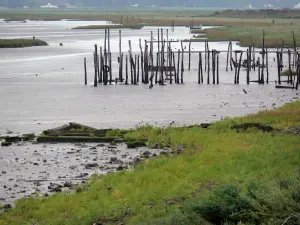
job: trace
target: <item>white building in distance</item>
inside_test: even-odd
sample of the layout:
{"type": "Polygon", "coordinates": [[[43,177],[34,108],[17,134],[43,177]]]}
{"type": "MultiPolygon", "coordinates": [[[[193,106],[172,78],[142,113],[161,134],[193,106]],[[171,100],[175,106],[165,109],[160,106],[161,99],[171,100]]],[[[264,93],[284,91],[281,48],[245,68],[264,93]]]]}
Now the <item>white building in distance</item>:
{"type": "Polygon", "coordinates": [[[59,7],[55,5],[51,5],[50,3],[46,4],[48,5],[40,6],[40,8],[57,8],[59,7]]]}

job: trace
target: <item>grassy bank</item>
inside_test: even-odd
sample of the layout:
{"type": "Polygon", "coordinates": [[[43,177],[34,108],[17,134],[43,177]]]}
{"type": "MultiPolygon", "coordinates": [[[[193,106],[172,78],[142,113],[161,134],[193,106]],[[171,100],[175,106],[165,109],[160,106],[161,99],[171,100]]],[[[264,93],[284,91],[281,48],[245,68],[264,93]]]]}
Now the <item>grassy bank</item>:
{"type": "Polygon", "coordinates": [[[44,41],[37,39],[0,39],[0,48],[21,48],[25,47],[40,46],[47,46],[48,44],[44,41]]]}
{"type": "MultiPolygon", "coordinates": [[[[281,47],[283,39],[285,42],[285,46],[293,47],[293,40],[292,31],[294,31],[296,39],[300,36],[300,30],[298,22],[292,24],[288,24],[284,25],[280,24],[274,25],[268,26],[270,25],[259,25],[253,26],[249,25],[245,26],[229,26],[216,28],[212,29],[204,30],[200,33],[205,33],[209,41],[239,41],[241,46],[248,47],[251,43],[251,39],[254,40],[256,47],[262,47],[263,30],[265,33],[265,46],[271,48],[281,47]]],[[[298,42],[296,47],[300,47],[300,43],[298,42]]]]}
{"type": "MultiPolygon", "coordinates": [[[[248,122],[260,122],[280,129],[290,126],[300,126],[300,103],[299,101],[275,110],[266,111],[240,118],[228,119],[215,123],[208,129],[203,129],[197,126],[188,128],[177,128],[173,127],[163,128],[143,127],[125,134],[126,140],[141,140],[148,139],[148,144],[160,143],[164,146],[169,146],[174,149],[181,148],[185,149],[182,154],[170,156],[162,156],[145,162],[137,166],[134,171],[125,171],[93,179],[85,190],[72,194],[59,193],[47,198],[33,198],[19,200],[14,208],[5,213],[0,214],[0,224],[62,224],[71,225],[84,224],[89,225],[95,222],[106,224],[119,224],[123,222],[127,224],[134,224],[147,220],[163,217],[176,210],[181,208],[184,201],[193,197],[210,195],[212,189],[222,184],[238,184],[243,188],[250,182],[254,180],[267,184],[272,184],[275,179],[287,177],[293,174],[299,166],[300,154],[300,145],[299,136],[280,132],[264,133],[252,128],[244,132],[237,132],[231,129],[231,125],[248,122]]],[[[205,222],[201,224],[209,224],[205,222]]]]}

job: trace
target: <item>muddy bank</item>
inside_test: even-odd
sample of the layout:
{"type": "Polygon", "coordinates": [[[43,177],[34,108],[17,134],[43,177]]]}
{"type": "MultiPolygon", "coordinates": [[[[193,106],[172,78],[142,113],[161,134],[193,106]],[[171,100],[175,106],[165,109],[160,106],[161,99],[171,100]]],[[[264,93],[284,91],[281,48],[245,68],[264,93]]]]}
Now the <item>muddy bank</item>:
{"type": "Polygon", "coordinates": [[[55,144],[39,144],[27,142],[21,142],[8,147],[0,147],[0,203],[3,204],[11,203],[17,199],[28,196],[39,194],[43,196],[50,194],[54,192],[59,192],[65,190],[73,190],[75,185],[83,182],[89,179],[92,174],[105,174],[129,168],[131,165],[149,157],[153,157],[159,154],[159,150],[155,150],[144,147],[133,149],[127,149],[126,144],[120,144],[116,145],[92,143],[84,144],[69,144],[65,143],[55,144]]]}

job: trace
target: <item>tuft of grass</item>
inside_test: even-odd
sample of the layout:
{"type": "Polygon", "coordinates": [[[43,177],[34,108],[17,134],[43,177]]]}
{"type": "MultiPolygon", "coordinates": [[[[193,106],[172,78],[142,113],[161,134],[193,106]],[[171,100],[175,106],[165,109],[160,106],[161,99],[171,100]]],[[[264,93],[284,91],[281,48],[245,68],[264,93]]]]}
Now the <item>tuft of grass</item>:
{"type": "Polygon", "coordinates": [[[37,137],[37,142],[45,143],[50,142],[60,142],[58,143],[65,142],[98,142],[109,143],[116,140],[114,139],[116,138],[104,137],[98,137],[93,134],[88,135],[90,136],[44,136],[46,135],[37,137]]]}
{"type": "MultiPolygon", "coordinates": [[[[152,159],[136,166],[135,171],[124,171],[114,174],[103,176],[99,179],[92,179],[89,184],[89,188],[73,194],[59,193],[47,198],[32,198],[18,200],[14,208],[5,213],[0,214],[0,224],[10,225],[15,224],[42,224],[57,225],[61,224],[72,225],[88,225],[99,222],[105,224],[118,224],[122,223],[131,224],[163,217],[170,221],[169,212],[180,209],[184,201],[194,196],[208,196],[215,187],[224,184],[239,185],[241,189],[245,189],[249,183],[254,180],[267,185],[272,184],[275,179],[281,179],[291,176],[299,165],[300,155],[300,145],[299,136],[281,133],[264,133],[257,130],[253,130],[238,133],[229,128],[234,124],[245,122],[259,122],[279,128],[300,125],[300,101],[283,106],[275,110],[268,110],[241,118],[227,119],[216,123],[206,130],[197,126],[189,127],[169,127],[164,129],[147,126],[128,132],[125,136],[126,140],[148,140],[148,143],[161,143],[175,148],[180,145],[185,147],[182,154],[171,156],[163,156],[152,159]]],[[[187,218],[178,218],[179,222],[187,218]]]]}
{"type": "Polygon", "coordinates": [[[280,74],[282,76],[293,76],[297,75],[297,72],[296,71],[292,69],[291,71],[288,69],[283,70],[280,74]]]}
{"type": "Polygon", "coordinates": [[[48,45],[47,42],[37,39],[0,39],[0,48],[22,48],[26,47],[41,46],[46,46],[48,45]]]}

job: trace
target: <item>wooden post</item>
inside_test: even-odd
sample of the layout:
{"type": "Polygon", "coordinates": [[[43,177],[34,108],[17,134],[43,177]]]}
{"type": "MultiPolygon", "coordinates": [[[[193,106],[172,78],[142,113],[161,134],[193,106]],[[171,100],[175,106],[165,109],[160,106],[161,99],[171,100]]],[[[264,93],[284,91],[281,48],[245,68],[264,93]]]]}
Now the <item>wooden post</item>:
{"type": "Polygon", "coordinates": [[[219,84],[219,52],[217,52],[217,84],[219,84]]]}
{"type": "Polygon", "coordinates": [[[181,68],[183,72],[184,70],[184,49],[182,39],[181,42],[181,46],[182,56],[182,60],[181,58],[182,62],[182,65],[181,66],[183,67],[181,68]]]}
{"type": "Polygon", "coordinates": [[[250,49],[252,49],[251,48],[247,49],[247,74],[246,81],[249,86],[250,80],[250,72],[251,64],[250,66],[251,62],[250,50],[251,51],[250,49]]]}
{"type": "Polygon", "coordinates": [[[260,70],[261,72],[260,67],[261,67],[260,62],[260,57],[258,57],[258,66],[257,64],[258,70],[258,82],[260,85],[261,77],[260,70]]]}
{"type": "Polygon", "coordinates": [[[172,56],[173,60],[171,61],[173,61],[174,73],[174,81],[176,84],[176,79],[177,75],[176,70],[175,55],[174,51],[173,53],[172,51],[172,56]]]}
{"type": "Polygon", "coordinates": [[[278,76],[278,83],[281,84],[281,68],[280,70],[281,65],[280,62],[281,64],[280,59],[280,54],[278,51],[276,54],[277,58],[277,62],[278,76]]]}
{"type": "Polygon", "coordinates": [[[130,70],[131,78],[131,82],[130,80],[131,84],[134,84],[133,71],[133,66],[134,62],[133,64],[133,58],[129,55],[130,70]]]}
{"type": "Polygon", "coordinates": [[[215,66],[216,68],[215,64],[216,60],[215,56],[216,52],[215,54],[216,50],[214,48],[212,51],[212,65],[213,79],[213,84],[215,84],[215,66]]]}
{"type": "Polygon", "coordinates": [[[112,66],[111,59],[111,52],[109,52],[109,70],[110,78],[109,83],[111,86],[112,82],[112,68],[111,64],[112,66]]]}
{"type": "Polygon", "coordinates": [[[97,65],[96,63],[97,69],[98,82],[99,82],[100,76],[100,58],[98,54],[96,56],[96,61],[97,65]]]}
{"type": "Polygon", "coordinates": [[[145,82],[144,79],[144,69],[143,65],[144,63],[144,59],[142,47],[141,42],[141,38],[139,38],[139,44],[141,55],[141,72],[142,80],[141,78],[143,84],[145,82]]]}
{"type": "Polygon", "coordinates": [[[126,66],[125,64],[126,68],[126,75],[125,84],[128,85],[128,55],[126,55],[126,61],[125,59],[126,62],[126,66]]]}
{"type": "Polygon", "coordinates": [[[188,69],[190,72],[191,62],[191,39],[189,42],[189,60],[188,69]]]}
{"type": "Polygon", "coordinates": [[[100,60],[99,64],[100,70],[99,79],[99,83],[102,83],[103,79],[103,58],[102,51],[102,47],[100,47],[100,60]]]}
{"type": "Polygon", "coordinates": [[[138,84],[137,83],[136,72],[136,67],[137,57],[135,54],[135,57],[134,62],[132,57],[133,64],[134,74],[134,85],[138,84]]]}
{"type": "Polygon", "coordinates": [[[170,84],[172,84],[173,80],[173,74],[171,70],[171,65],[172,67],[171,63],[172,65],[172,51],[169,51],[169,55],[170,61],[168,67],[169,71],[170,69],[169,74],[170,84]]]}
{"type": "Polygon", "coordinates": [[[202,83],[201,82],[201,52],[199,52],[199,56],[198,71],[198,84],[202,83]]]}
{"type": "Polygon", "coordinates": [[[206,45],[207,41],[205,41],[205,72],[207,69],[207,43],[206,45]]]}
{"type": "Polygon", "coordinates": [[[96,60],[97,56],[95,51],[94,54],[94,68],[95,72],[94,79],[94,87],[97,87],[97,82],[98,84],[97,79],[97,67],[96,62],[97,58],[96,60]]]}
{"type": "Polygon", "coordinates": [[[294,51],[293,60],[293,67],[296,68],[297,68],[297,64],[296,66],[297,62],[297,48],[295,36],[294,31],[292,31],[293,39],[293,47],[294,51]]]}
{"type": "MultiPolygon", "coordinates": [[[[184,60],[183,62],[184,58],[184,51],[182,51],[181,64],[181,85],[183,83],[183,79],[184,67],[184,60]]],[[[181,42],[182,44],[182,41],[181,42]]]]}
{"type": "Polygon", "coordinates": [[[87,85],[87,69],[86,60],[86,56],[84,59],[84,67],[85,81],[85,85],[87,85]]]}
{"type": "Polygon", "coordinates": [[[147,85],[149,81],[148,71],[149,67],[148,69],[149,64],[148,55],[148,49],[147,40],[145,40],[145,44],[144,59],[144,64],[145,76],[145,80],[144,80],[147,85]]]}
{"type": "Polygon", "coordinates": [[[229,57],[230,47],[230,43],[232,42],[229,42],[228,47],[227,55],[226,66],[226,73],[228,71],[229,57]]]}
{"type": "Polygon", "coordinates": [[[262,69],[261,74],[261,78],[260,83],[264,84],[264,75],[265,59],[265,33],[263,29],[263,36],[262,51],[262,62],[261,71],[262,69]]]}
{"type": "Polygon", "coordinates": [[[179,71],[180,65],[180,56],[181,52],[180,54],[180,49],[178,49],[178,53],[177,68],[177,77],[176,81],[178,81],[175,83],[179,84],[179,79],[180,69],[179,71]]]}
{"type": "Polygon", "coordinates": [[[268,60],[268,49],[266,49],[266,68],[267,76],[267,80],[266,81],[268,85],[269,82],[269,74],[268,63],[269,65],[268,60]]]}
{"type": "MultiPolygon", "coordinates": [[[[232,47],[232,41],[230,41],[230,59],[232,58],[232,50],[233,52],[232,47]]],[[[230,66],[232,72],[233,70],[232,61],[230,60],[230,66]]]]}
{"type": "Polygon", "coordinates": [[[95,49],[94,50],[95,55],[94,56],[94,62],[95,70],[95,74],[98,78],[98,59],[97,61],[98,55],[98,48],[96,44],[94,46],[95,49]]]}
{"type": "Polygon", "coordinates": [[[237,80],[237,84],[239,84],[240,71],[242,58],[243,52],[244,51],[241,51],[240,56],[238,67],[237,80]]]}
{"type": "Polygon", "coordinates": [[[122,71],[123,73],[122,68],[122,63],[123,63],[121,55],[122,53],[121,46],[122,48],[122,41],[121,30],[119,30],[119,81],[122,82],[123,82],[123,78],[122,71]]]}
{"type": "Polygon", "coordinates": [[[152,54],[153,56],[153,31],[151,31],[151,34],[150,39],[151,37],[150,42],[150,58],[152,54]]]}
{"type": "MultiPolygon", "coordinates": [[[[159,83],[163,84],[161,83],[163,83],[163,75],[164,59],[164,46],[165,42],[163,40],[162,38],[161,56],[160,61],[161,59],[160,66],[160,74],[159,83]]],[[[161,32],[163,32],[162,29],[161,32]]]]}
{"type": "Polygon", "coordinates": [[[283,68],[283,53],[285,41],[283,40],[282,39],[282,44],[280,56],[280,66],[281,64],[280,69],[282,72],[283,68]]]}
{"type": "Polygon", "coordinates": [[[145,56],[141,55],[141,77],[142,83],[145,83],[144,76],[144,57],[145,56]]]}
{"type": "Polygon", "coordinates": [[[256,66],[256,62],[255,49],[255,43],[253,40],[252,44],[253,50],[252,49],[253,55],[252,53],[253,57],[253,70],[255,71],[256,66]]]}
{"type": "Polygon", "coordinates": [[[292,75],[291,61],[291,53],[289,49],[288,52],[288,65],[289,69],[288,82],[289,83],[291,84],[292,82],[292,77],[291,73],[292,75]]]}
{"type": "MultiPolygon", "coordinates": [[[[168,68],[169,64],[170,60],[169,62],[170,58],[169,60],[169,40],[168,33],[168,29],[166,29],[167,44],[166,49],[167,49],[166,54],[167,52],[166,68],[168,68]]],[[[166,78],[168,75],[169,71],[167,70],[165,70],[165,72],[166,78]]]]}
{"type": "MultiPolygon", "coordinates": [[[[105,33],[104,46],[104,58],[106,58],[107,48],[107,29],[105,29],[105,33]]],[[[106,62],[105,60],[105,64],[106,66],[106,62]]]]}
{"type": "Polygon", "coordinates": [[[160,29],[158,29],[158,50],[157,50],[159,53],[160,49],[160,29]]]}
{"type": "Polygon", "coordinates": [[[106,85],[107,85],[108,77],[107,64],[108,60],[107,47],[107,39],[108,33],[107,29],[105,29],[105,33],[104,48],[104,57],[103,72],[103,84],[106,85]]]}
{"type": "Polygon", "coordinates": [[[208,49],[207,55],[208,53],[207,58],[207,67],[208,73],[207,80],[207,84],[210,84],[210,52],[208,49]]]}
{"type": "Polygon", "coordinates": [[[137,61],[137,83],[139,83],[139,77],[140,71],[139,73],[140,68],[139,61],[140,57],[138,54],[137,61]]]}
{"type": "Polygon", "coordinates": [[[155,83],[156,85],[158,81],[157,77],[158,79],[158,69],[159,71],[158,67],[159,69],[160,56],[159,52],[157,52],[156,59],[156,64],[155,79],[155,83]]]}

